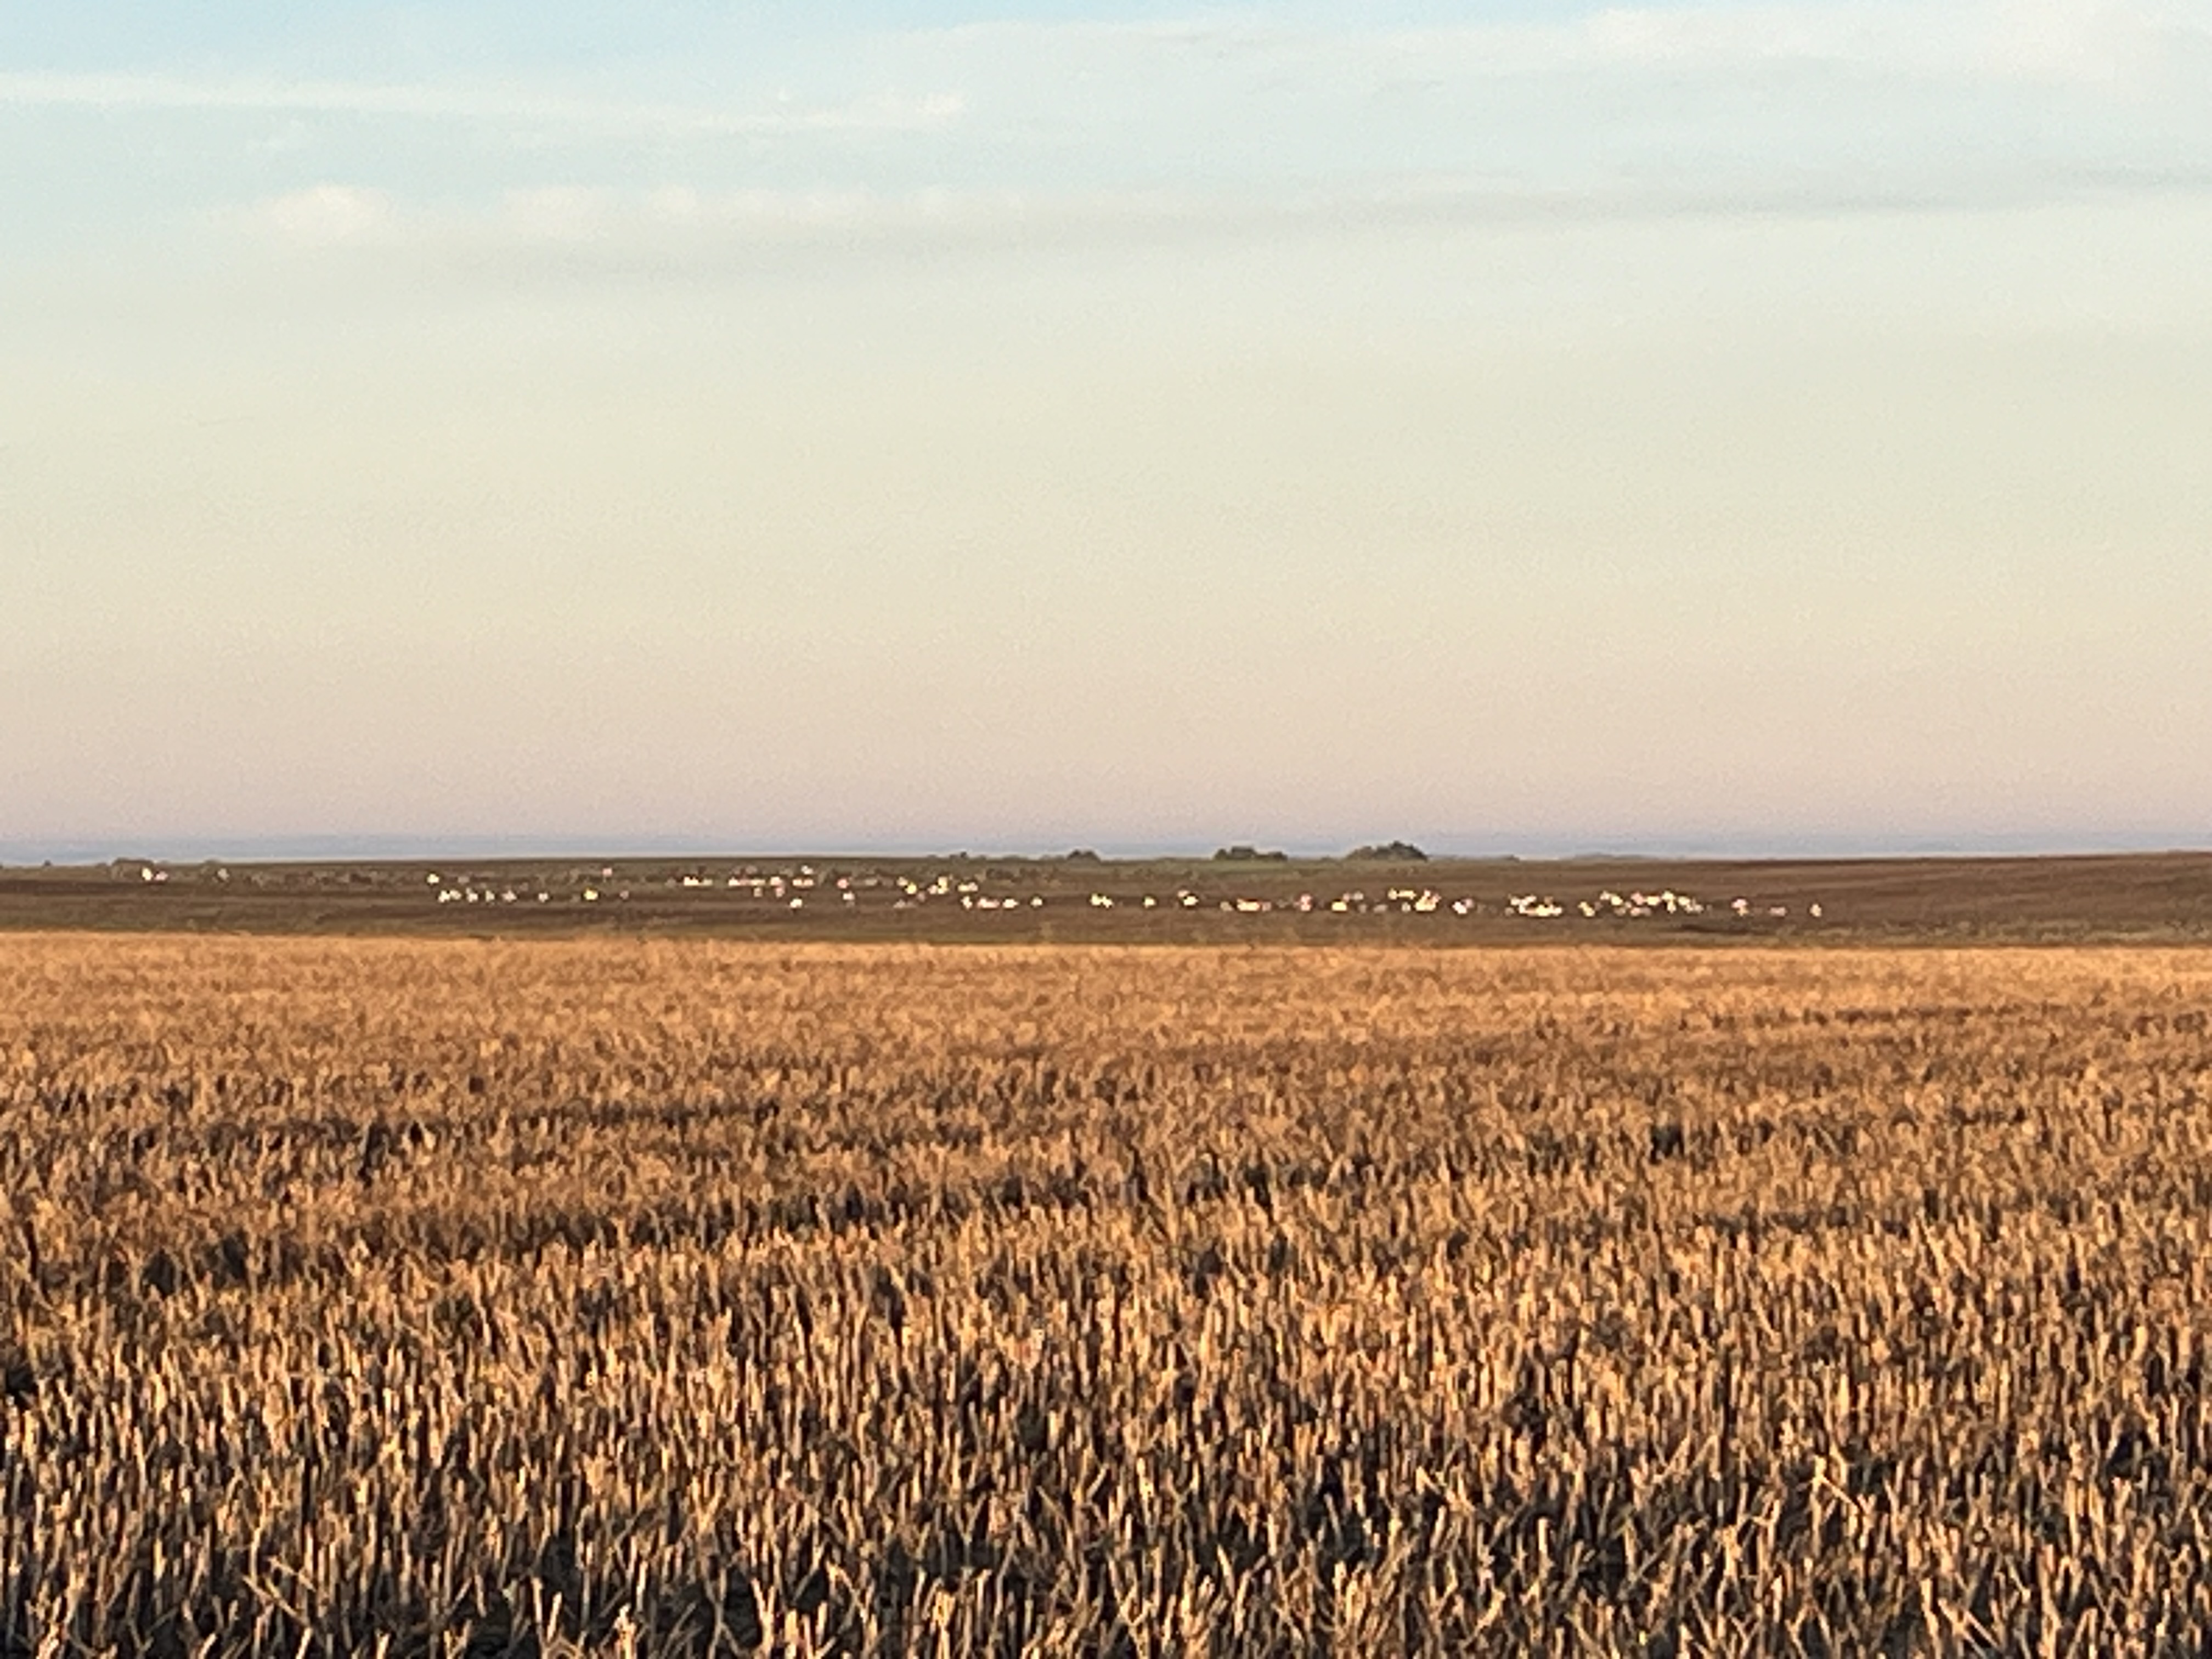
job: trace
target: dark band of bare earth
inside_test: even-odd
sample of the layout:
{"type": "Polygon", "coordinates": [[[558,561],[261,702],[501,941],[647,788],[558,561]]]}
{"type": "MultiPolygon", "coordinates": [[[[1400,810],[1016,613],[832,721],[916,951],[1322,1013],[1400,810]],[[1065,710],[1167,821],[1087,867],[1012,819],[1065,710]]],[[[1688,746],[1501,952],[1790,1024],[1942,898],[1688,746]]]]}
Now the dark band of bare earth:
{"type": "Polygon", "coordinates": [[[0,869],[0,929],[505,937],[647,933],[772,939],[1006,944],[1045,942],[1480,945],[1788,939],[1810,943],[2212,941],[2212,853],[2060,857],[1698,861],[1607,858],[1552,860],[1174,860],[1135,861],[971,855],[890,858],[806,854],[234,864],[125,860],[95,866],[0,869]]]}

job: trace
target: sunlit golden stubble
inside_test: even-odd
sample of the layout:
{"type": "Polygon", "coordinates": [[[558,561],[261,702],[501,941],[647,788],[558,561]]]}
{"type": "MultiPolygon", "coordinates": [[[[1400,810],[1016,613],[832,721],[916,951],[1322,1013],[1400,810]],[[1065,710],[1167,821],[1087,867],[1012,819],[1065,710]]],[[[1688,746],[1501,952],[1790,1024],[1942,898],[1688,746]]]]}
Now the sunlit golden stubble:
{"type": "Polygon", "coordinates": [[[2194,1650],[2212,1632],[2202,1546],[2212,1499],[2204,1393],[2212,956],[2186,951],[1422,951],[843,948],[605,940],[524,944],[87,939],[48,935],[0,949],[0,1190],[8,1194],[0,1618],[31,1652],[1243,1653],[2194,1650]]]}

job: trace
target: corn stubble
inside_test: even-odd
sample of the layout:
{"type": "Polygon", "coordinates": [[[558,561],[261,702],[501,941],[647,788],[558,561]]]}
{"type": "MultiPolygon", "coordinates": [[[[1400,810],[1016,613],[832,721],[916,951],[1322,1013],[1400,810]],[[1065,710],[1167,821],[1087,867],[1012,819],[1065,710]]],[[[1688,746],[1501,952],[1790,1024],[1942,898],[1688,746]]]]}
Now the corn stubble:
{"type": "Polygon", "coordinates": [[[2205,1220],[2212,1198],[2212,956],[2179,952],[1163,951],[46,938],[0,950],[0,1177],[13,1237],[0,1334],[0,1648],[25,1654],[1152,1654],[2197,1652],[2212,1634],[2205,1220]]]}

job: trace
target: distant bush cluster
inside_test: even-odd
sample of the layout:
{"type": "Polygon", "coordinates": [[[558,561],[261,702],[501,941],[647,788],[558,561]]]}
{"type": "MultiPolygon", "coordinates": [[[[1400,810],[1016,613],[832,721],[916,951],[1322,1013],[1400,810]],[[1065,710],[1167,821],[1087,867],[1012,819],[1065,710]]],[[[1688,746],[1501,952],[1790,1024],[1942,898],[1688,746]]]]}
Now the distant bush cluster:
{"type": "Polygon", "coordinates": [[[1346,855],[1348,860],[1402,862],[1425,862],[1429,856],[1422,848],[1408,842],[1395,840],[1388,842],[1354,848],[1346,855]]]}

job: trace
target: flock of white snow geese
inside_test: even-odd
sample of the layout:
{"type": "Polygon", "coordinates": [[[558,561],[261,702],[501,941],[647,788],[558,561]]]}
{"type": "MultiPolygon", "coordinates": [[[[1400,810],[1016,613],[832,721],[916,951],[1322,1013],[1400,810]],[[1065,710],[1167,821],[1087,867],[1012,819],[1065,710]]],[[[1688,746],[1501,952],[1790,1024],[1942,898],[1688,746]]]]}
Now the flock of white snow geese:
{"type": "Polygon", "coordinates": [[[619,877],[613,866],[564,873],[562,878],[519,882],[511,877],[428,872],[424,884],[437,904],[613,903],[684,896],[712,896],[795,911],[942,910],[1030,913],[1052,908],[1342,915],[1510,916],[1534,922],[1662,921],[1713,915],[1742,920],[1824,919],[1824,907],[1816,902],[1798,908],[1739,896],[1712,902],[1667,887],[1655,891],[1601,890],[1588,898],[1563,898],[1533,890],[1489,901],[1426,885],[1382,885],[1327,892],[1239,891],[1234,880],[1175,885],[1158,890],[1036,891],[1030,883],[963,871],[945,871],[919,875],[867,872],[836,873],[802,864],[772,872],[749,866],[726,872],[697,869],[653,878],[619,877]]]}
{"type": "MultiPolygon", "coordinates": [[[[838,914],[926,910],[1030,914],[1048,909],[1265,915],[1469,917],[1486,915],[1543,923],[1668,921],[1705,916],[1759,922],[1825,920],[1823,903],[1787,904],[1740,896],[1714,902],[1668,887],[1654,890],[1602,889],[1583,898],[1534,890],[1486,899],[1430,885],[1381,884],[1328,892],[1287,891],[1281,874],[1255,888],[1228,872],[1148,891],[1125,883],[1083,889],[1049,865],[1032,862],[1012,869],[974,866],[911,873],[864,867],[843,871],[805,863],[649,872],[605,865],[522,872],[422,872],[418,890],[438,906],[606,905],[701,898],[789,911],[838,914]]],[[[149,885],[167,885],[173,872],[161,864],[137,866],[137,879],[149,885]]],[[[190,872],[228,884],[232,872],[223,870],[190,872]]]]}

